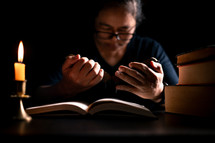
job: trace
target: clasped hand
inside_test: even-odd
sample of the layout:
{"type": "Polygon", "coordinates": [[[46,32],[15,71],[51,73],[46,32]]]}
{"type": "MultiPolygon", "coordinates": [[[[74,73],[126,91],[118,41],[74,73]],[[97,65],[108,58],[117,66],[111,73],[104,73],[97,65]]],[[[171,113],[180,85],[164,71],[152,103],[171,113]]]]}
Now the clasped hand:
{"type": "Polygon", "coordinates": [[[80,55],[71,55],[73,56],[68,56],[62,67],[62,70],[63,78],[61,82],[63,84],[65,92],[69,95],[69,94],[72,95],[79,93],[91,88],[92,87],[99,83],[103,78],[104,74],[104,70],[102,69],[101,68],[99,64],[93,60],[89,60],[88,58],[84,57],[80,57],[80,55]]]}

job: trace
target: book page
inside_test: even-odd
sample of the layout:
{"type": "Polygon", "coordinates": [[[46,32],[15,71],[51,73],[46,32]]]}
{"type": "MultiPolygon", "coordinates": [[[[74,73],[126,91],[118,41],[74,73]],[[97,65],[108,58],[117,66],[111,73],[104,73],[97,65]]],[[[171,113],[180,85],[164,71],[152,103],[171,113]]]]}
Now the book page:
{"type": "Polygon", "coordinates": [[[105,99],[100,99],[93,103],[89,105],[88,112],[89,113],[92,115],[101,111],[106,111],[110,110],[115,111],[121,111],[135,114],[143,116],[153,117],[154,118],[156,117],[149,109],[142,105],[131,102],[125,101],[119,99],[109,98],[103,98],[105,99]]]}
{"type": "Polygon", "coordinates": [[[50,104],[38,106],[26,108],[26,112],[29,114],[33,114],[46,113],[56,111],[71,111],[79,113],[82,115],[88,114],[87,113],[87,111],[88,105],[80,102],[71,101],[73,102],[63,102],[50,104]]]}

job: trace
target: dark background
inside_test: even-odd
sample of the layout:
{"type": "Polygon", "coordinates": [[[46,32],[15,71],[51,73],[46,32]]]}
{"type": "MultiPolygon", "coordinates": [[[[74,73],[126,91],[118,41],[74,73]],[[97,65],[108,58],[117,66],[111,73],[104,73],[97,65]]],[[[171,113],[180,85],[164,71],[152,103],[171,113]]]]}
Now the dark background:
{"type": "MultiPolygon", "coordinates": [[[[67,3],[55,1],[49,3],[39,2],[19,2],[15,3],[1,3],[1,10],[1,57],[4,65],[1,69],[4,73],[2,78],[6,78],[2,90],[5,91],[3,96],[8,96],[14,92],[14,72],[13,65],[17,60],[17,49],[20,40],[23,40],[25,51],[24,63],[26,64],[26,74],[28,93],[31,94],[34,86],[40,83],[45,77],[47,72],[58,66],[63,61],[65,56],[69,53],[71,48],[77,48],[83,46],[87,36],[86,32],[88,29],[89,12],[97,5],[91,5],[85,1],[80,1],[76,2],[72,1],[67,3]]],[[[198,48],[205,47],[209,45],[215,44],[215,40],[214,36],[215,28],[213,6],[212,2],[206,1],[200,1],[174,0],[143,0],[145,3],[143,9],[146,19],[138,29],[137,33],[142,36],[148,36],[160,42],[174,64],[176,63],[175,55],[198,48]]]]}

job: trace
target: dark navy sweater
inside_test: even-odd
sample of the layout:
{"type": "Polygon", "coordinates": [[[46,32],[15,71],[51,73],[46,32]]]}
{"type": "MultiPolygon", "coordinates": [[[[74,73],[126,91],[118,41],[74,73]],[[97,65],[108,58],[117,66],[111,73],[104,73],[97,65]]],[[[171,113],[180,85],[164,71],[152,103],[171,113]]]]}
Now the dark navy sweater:
{"type": "MultiPolygon", "coordinates": [[[[114,77],[115,72],[121,64],[127,66],[131,62],[142,62],[154,56],[162,65],[164,73],[164,82],[170,85],[174,85],[178,83],[178,76],[170,60],[166,54],[164,50],[160,44],[151,38],[145,37],[134,36],[131,40],[127,47],[126,52],[122,59],[114,66],[111,66],[102,58],[94,44],[95,43],[88,44],[82,47],[75,48],[72,50],[73,54],[79,54],[83,57],[87,57],[94,60],[100,64],[102,69],[110,75],[114,77]]],[[[154,103],[149,100],[143,99],[137,96],[127,92],[123,91],[115,91],[115,87],[117,83],[113,80],[106,82],[101,82],[92,88],[72,98],[71,100],[81,100],[89,102],[92,102],[100,98],[107,97],[112,97],[119,98],[124,100],[131,101],[143,104],[150,108],[154,107],[154,103]]],[[[54,84],[60,81],[62,77],[61,67],[50,75],[48,80],[47,80],[46,84],[54,84]]]]}

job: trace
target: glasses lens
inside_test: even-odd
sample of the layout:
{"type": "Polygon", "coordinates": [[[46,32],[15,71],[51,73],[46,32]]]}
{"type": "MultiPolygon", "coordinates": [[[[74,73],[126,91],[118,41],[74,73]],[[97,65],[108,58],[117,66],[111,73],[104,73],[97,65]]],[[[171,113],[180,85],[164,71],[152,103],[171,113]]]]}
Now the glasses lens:
{"type": "Polygon", "coordinates": [[[130,40],[133,36],[133,34],[124,33],[120,33],[119,35],[118,33],[120,40],[126,41],[124,40],[130,40]]]}
{"type": "Polygon", "coordinates": [[[112,36],[116,36],[118,40],[127,41],[125,40],[130,40],[133,36],[133,34],[127,33],[122,33],[116,34],[105,32],[101,32],[99,31],[96,33],[98,38],[103,39],[110,39],[114,37],[112,36]]]}

